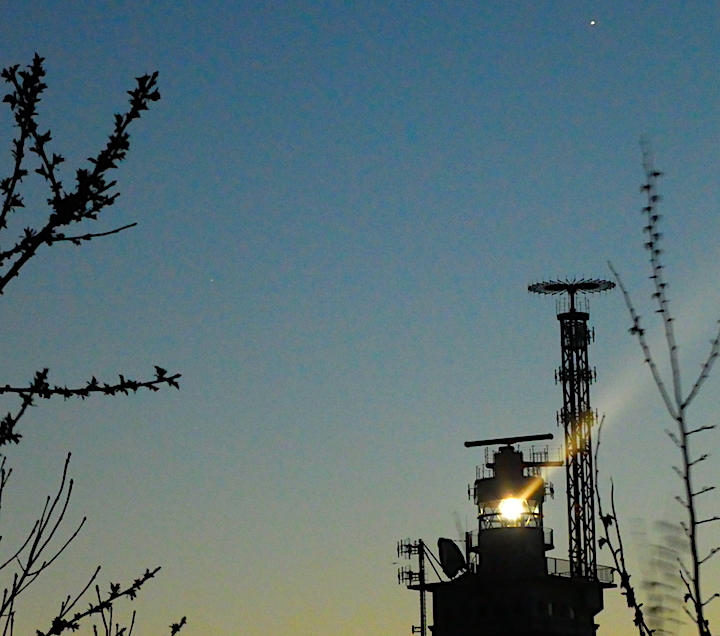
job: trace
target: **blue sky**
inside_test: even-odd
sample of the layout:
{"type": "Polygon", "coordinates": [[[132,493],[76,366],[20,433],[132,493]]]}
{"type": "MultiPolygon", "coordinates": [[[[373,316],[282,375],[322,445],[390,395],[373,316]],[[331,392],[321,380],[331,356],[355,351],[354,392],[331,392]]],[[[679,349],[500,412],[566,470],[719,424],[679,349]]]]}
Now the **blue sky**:
{"type": "MultiPolygon", "coordinates": [[[[58,479],[65,452],[72,452],[76,491],[70,516],[90,519],[77,543],[36,591],[22,629],[44,628],[32,614],[46,615],[101,562],[104,580],[130,579],[147,566],[163,564],[162,575],[137,603],[141,633],[160,633],[171,621],[188,614],[187,634],[381,635],[407,633],[416,616],[416,595],[395,585],[395,542],[403,537],[455,536],[454,512],[471,525],[474,511],[464,495],[481,455],[461,447],[465,439],[553,431],[562,396],[552,379],[560,357],[554,302],[527,294],[526,284],[554,276],[609,277],[608,258],[623,272],[644,316],[652,317],[642,244],[640,136],[651,138],[660,170],[669,277],[689,387],[720,314],[718,279],[719,13],[714,2],[417,2],[15,2],[3,8],[1,65],[29,63],[35,51],[46,57],[49,87],[40,111],[71,171],[101,146],[135,76],[158,69],[162,97],[133,129],[129,158],[117,173],[121,198],[95,226],[100,231],[137,220],[138,228],[79,248],[61,245],[38,256],[1,299],[3,382],[22,382],[47,365],[58,382],[77,383],[91,376],[150,375],[154,363],[183,374],[182,389],[121,399],[41,404],[23,424],[24,442],[9,453],[16,481],[7,504],[18,534],[58,479]]],[[[615,293],[591,299],[597,339],[589,354],[599,373],[592,404],[607,415],[604,485],[613,476],[628,527],[675,515],[672,447],[662,433],[667,424],[633,341],[621,296],[615,293]]],[[[618,596],[609,595],[599,634],[631,633],[618,596]]],[[[712,378],[695,406],[698,424],[713,422],[719,384],[712,378]]],[[[0,170],[10,166],[11,117],[0,110],[0,170]]],[[[564,504],[561,497],[547,506],[547,524],[563,535],[564,504]]],[[[41,207],[45,196],[36,181],[25,195],[41,207]]],[[[714,464],[702,478],[718,482],[714,464]]]]}

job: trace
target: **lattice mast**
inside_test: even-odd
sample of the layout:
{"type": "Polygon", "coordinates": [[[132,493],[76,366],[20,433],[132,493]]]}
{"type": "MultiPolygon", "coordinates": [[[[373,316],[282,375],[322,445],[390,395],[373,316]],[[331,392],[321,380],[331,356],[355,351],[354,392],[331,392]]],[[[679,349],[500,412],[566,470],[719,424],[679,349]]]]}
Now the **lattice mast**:
{"type": "MultiPolygon", "coordinates": [[[[616,285],[608,280],[582,280],[551,281],[534,284],[527,287],[530,292],[546,294],[567,294],[570,301],[559,308],[557,317],[560,323],[562,364],[556,374],[556,381],[563,385],[563,407],[559,414],[559,422],[563,425],[565,436],[565,453],[570,570],[573,577],[597,580],[594,495],[595,491],[592,446],[592,427],[594,418],[590,403],[590,385],[594,379],[594,372],[588,364],[588,346],[593,336],[587,324],[590,314],[586,311],[579,311],[576,305],[576,295],[610,290],[616,285]]],[[[587,300],[583,308],[587,310],[587,300]]]]}
{"type": "Polygon", "coordinates": [[[418,571],[414,571],[408,567],[403,567],[398,570],[398,584],[406,583],[410,589],[417,589],[420,593],[420,626],[412,625],[412,634],[420,634],[420,636],[427,636],[426,574],[425,569],[426,548],[425,543],[421,540],[414,541],[407,539],[397,543],[397,557],[410,559],[417,554],[419,567],[418,571]]]}

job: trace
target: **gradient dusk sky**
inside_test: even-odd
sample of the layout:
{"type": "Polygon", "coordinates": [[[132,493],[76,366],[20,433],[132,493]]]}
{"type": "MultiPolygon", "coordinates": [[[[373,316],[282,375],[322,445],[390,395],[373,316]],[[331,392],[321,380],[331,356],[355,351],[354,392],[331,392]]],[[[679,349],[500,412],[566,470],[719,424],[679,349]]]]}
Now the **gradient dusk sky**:
{"type": "MultiPolygon", "coordinates": [[[[91,229],[102,232],[136,220],[139,227],[79,248],[62,244],[43,251],[0,298],[2,382],[21,384],[46,365],[57,383],[78,384],[89,378],[150,377],[156,364],[182,374],[181,390],[78,402],[42,402],[22,423],[23,442],[7,451],[14,472],[3,510],[5,545],[29,526],[60,478],[64,456],[71,451],[75,489],[67,528],[86,514],[90,520],[76,542],[22,603],[17,635],[44,629],[60,602],[102,564],[101,582],[130,580],[151,565],[164,568],[136,602],[139,634],[165,634],[170,623],[187,614],[186,636],[402,636],[417,622],[417,595],[397,585],[395,543],[402,538],[456,537],[456,520],[473,527],[473,507],[465,492],[483,453],[462,447],[466,439],[553,431],[562,397],[552,375],[561,358],[554,300],[527,294],[527,283],[563,276],[609,277],[608,259],[620,270],[647,321],[654,319],[643,240],[640,136],[650,138],[660,170],[667,271],[688,388],[707,353],[720,311],[720,4],[711,1],[655,2],[627,0],[267,1],[4,1],[0,13],[0,65],[28,64],[35,51],[46,58],[48,88],[39,113],[66,161],[65,177],[101,147],[135,77],[158,69],[162,99],[131,129],[131,154],[116,175],[122,196],[91,229]]],[[[630,544],[643,556],[639,527],[679,516],[673,447],[662,432],[672,422],[664,415],[639,351],[619,292],[591,298],[591,364],[598,369],[592,404],[607,417],[601,468],[604,489],[613,477],[630,544]]],[[[617,590],[608,592],[599,636],[632,634],[631,619],[617,590]]],[[[720,368],[689,413],[698,426],[717,421],[720,368]]],[[[555,474],[558,497],[546,506],[546,524],[556,530],[556,557],[565,558],[563,478],[555,474]]],[[[0,110],[0,176],[9,173],[12,118],[7,107],[0,110]]],[[[720,483],[718,454],[702,472],[701,483],[720,483]]],[[[34,180],[25,197],[40,209],[46,195],[34,180]]],[[[709,592],[720,589],[720,569],[710,571],[709,592]]],[[[718,452],[718,435],[709,434],[703,445],[718,452]]],[[[710,494],[706,509],[717,511],[718,498],[710,494]]]]}

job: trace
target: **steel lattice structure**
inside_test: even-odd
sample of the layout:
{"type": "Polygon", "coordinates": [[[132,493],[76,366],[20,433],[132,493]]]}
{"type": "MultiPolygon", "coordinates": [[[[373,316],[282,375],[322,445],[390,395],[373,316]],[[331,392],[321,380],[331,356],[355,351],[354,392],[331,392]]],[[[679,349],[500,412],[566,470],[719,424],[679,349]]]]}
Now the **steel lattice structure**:
{"type": "Polygon", "coordinates": [[[565,436],[569,554],[571,576],[596,580],[597,574],[595,528],[594,479],[592,448],[592,429],[594,418],[590,403],[590,386],[594,375],[588,364],[588,348],[591,338],[587,323],[590,314],[576,309],[576,294],[607,291],[616,285],[608,280],[582,280],[551,281],[529,285],[528,290],[535,293],[552,294],[568,294],[570,304],[557,314],[561,329],[562,364],[555,377],[563,387],[563,407],[559,414],[559,421],[563,425],[565,436]]]}

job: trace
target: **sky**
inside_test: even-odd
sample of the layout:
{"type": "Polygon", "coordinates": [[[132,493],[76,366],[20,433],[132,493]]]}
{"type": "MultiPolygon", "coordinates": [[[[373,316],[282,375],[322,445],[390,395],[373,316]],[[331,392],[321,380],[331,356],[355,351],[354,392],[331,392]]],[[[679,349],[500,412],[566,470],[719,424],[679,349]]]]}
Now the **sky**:
{"type": "MultiPolygon", "coordinates": [[[[17,1],[0,4],[0,66],[29,63],[35,51],[46,58],[48,89],[39,109],[42,125],[53,130],[52,150],[66,156],[66,179],[102,146],[136,76],[158,70],[161,97],[131,130],[131,153],[117,172],[119,199],[88,231],[107,231],[135,221],[138,227],[82,246],[56,245],[37,255],[0,298],[2,382],[21,385],[46,366],[57,383],[75,385],[94,376],[150,378],[155,364],[182,374],[181,389],[80,402],[43,401],[22,421],[22,443],[6,450],[13,473],[3,504],[3,555],[28,528],[58,483],[68,451],[74,486],[65,532],[87,515],[83,532],[18,607],[17,634],[48,628],[53,611],[101,565],[100,584],[132,580],[147,567],[163,566],[136,601],[117,609],[138,611],[136,634],[161,634],[184,614],[189,635],[400,636],[418,622],[416,594],[397,585],[396,541],[408,537],[434,542],[476,522],[466,489],[484,455],[462,446],[469,439],[561,431],[554,421],[563,397],[552,376],[561,359],[554,299],[527,294],[527,284],[556,277],[608,278],[610,259],[625,278],[665,372],[643,245],[641,136],[650,139],[659,170],[666,270],[687,390],[695,380],[719,319],[720,15],[716,2],[525,1],[301,2],[17,1]]],[[[638,582],[654,522],[679,519],[674,449],[663,431],[670,426],[635,341],[618,291],[591,297],[591,363],[598,371],[591,404],[606,417],[599,475],[606,497],[612,479],[638,582]]],[[[632,634],[632,621],[617,590],[609,590],[599,636],[632,634]]],[[[690,411],[691,422],[707,426],[716,420],[720,369],[706,384],[690,411]]],[[[565,558],[563,475],[553,474],[558,497],[546,505],[546,525],[556,529],[556,557],[565,558]]],[[[46,195],[39,180],[27,181],[27,208],[11,232],[40,216],[46,195]]],[[[0,109],[0,175],[9,171],[12,117],[0,109]]],[[[720,482],[717,462],[705,462],[698,484],[720,482]]],[[[718,451],[718,434],[708,433],[699,444],[704,452],[718,451]]],[[[719,571],[710,564],[707,593],[718,591],[719,571]]],[[[720,543],[718,529],[705,527],[704,547],[720,543]]],[[[710,492],[702,508],[713,515],[719,500],[710,492]]]]}

